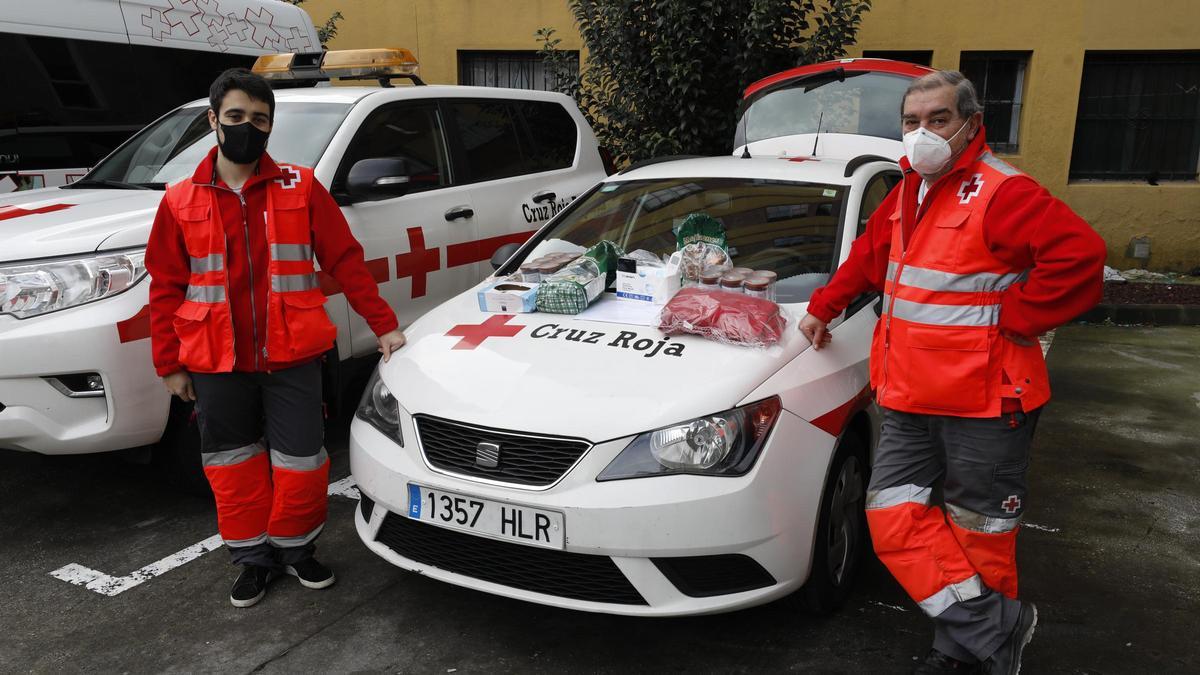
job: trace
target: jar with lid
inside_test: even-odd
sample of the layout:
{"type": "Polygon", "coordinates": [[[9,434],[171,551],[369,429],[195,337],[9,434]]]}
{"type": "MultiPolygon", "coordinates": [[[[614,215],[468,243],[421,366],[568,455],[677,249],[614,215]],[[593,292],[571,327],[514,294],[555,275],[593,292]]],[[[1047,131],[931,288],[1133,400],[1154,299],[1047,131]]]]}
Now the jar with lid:
{"type": "Polygon", "coordinates": [[[743,286],[745,294],[750,297],[768,299],[768,288],[770,283],[766,278],[753,276],[746,279],[743,286]]]}
{"type": "Polygon", "coordinates": [[[702,271],[698,278],[698,287],[705,290],[720,290],[721,286],[720,283],[722,276],[727,272],[723,268],[716,266],[711,266],[702,271]]]}
{"type": "Polygon", "coordinates": [[[522,263],[519,268],[519,272],[523,281],[530,283],[537,283],[541,281],[541,263],[535,261],[522,263]]]}
{"type": "Polygon", "coordinates": [[[766,270],[759,270],[752,273],[750,278],[761,279],[767,282],[767,293],[766,298],[773,302],[777,302],[776,291],[776,287],[778,276],[777,272],[766,270]]]}
{"type": "Polygon", "coordinates": [[[743,275],[744,277],[748,277],[755,273],[753,269],[745,267],[733,267],[731,270],[732,272],[743,275]]]}
{"type": "Polygon", "coordinates": [[[733,272],[729,272],[720,277],[720,288],[722,291],[738,293],[743,292],[743,285],[746,279],[746,276],[733,272]]]}

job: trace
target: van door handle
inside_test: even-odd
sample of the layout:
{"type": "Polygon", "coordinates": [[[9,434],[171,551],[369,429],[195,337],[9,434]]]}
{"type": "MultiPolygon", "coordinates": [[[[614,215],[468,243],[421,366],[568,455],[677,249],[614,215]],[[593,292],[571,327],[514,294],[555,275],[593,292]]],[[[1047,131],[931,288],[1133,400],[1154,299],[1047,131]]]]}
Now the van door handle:
{"type": "Polygon", "coordinates": [[[556,198],[556,194],[552,191],[543,191],[534,194],[531,200],[535,203],[554,202],[556,198]]]}
{"type": "Polygon", "coordinates": [[[453,221],[459,219],[464,219],[473,217],[474,213],[473,209],[469,206],[465,205],[453,206],[445,212],[444,217],[446,221],[453,221]]]}

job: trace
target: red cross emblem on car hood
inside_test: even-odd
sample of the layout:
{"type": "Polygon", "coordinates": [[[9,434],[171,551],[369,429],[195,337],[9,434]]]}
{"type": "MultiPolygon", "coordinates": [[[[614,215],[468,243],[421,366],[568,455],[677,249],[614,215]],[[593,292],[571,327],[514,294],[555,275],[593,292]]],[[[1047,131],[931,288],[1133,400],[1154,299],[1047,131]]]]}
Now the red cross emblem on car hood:
{"type": "Polygon", "coordinates": [[[473,350],[490,337],[515,337],[526,326],[514,324],[510,325],[506,323],[514,316],[502,314],[492,316],[481,324],[466,324],[456,326],[446,333],[445,336],[458,337],[462,338],[451,348],[455,350],[473,350]]]}

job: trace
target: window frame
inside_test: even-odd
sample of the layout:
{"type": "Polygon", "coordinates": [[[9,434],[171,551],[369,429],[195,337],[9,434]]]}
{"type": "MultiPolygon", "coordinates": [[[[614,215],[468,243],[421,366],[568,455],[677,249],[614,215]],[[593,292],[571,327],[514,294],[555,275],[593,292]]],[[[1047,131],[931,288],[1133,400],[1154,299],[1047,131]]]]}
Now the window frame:
{"type": "Polygon", "coordinates": [[[408,192],[404,196],[411,194],[424,194],[463,184],[457,181],[458,175],[454,153],[448,137],[444,115],[438,99],[412,99],[388,102],[378,106],[364,117],[339,160],[337,168],[330,183],[330,192],[336,199],[345,199],[349,197],[345,190],[345,181],[352,167],[351,156],[357,145],[366,136],[369,123],[379,115],[387,114],[396,109],[428,107],[432,109],[437,130],[441,137],[441,146],[446,164],[447,178],[445,184],[408,192]]]}
{"type": "MultiPolygon", "coordinates": [[[[543,70],[542,87],[535,86],[525,87],[514,86],[511,82],[504,84],[488,84],[475,82],[467,75],[471,70],[468,66],[468,60],[474,58],[486,59],[491,58],[500,60],[507,59],[512,63],[527,63],[535,65],[545,63],[540,50],[480,50],[458,49],[456,55],[458,84],[466,86],[475,86],[518,89],[524,89],[536,91],[556,91],[553,87],[553,73],[548,69],[543,70]]],[[[580,50],[561,50],[574,55],[577,74],[581,61],[580,50]]],[[[530,72],[530,83],[535,85],[535,72],[530,72]]]]}
{"type": "Polygon", "coordinates": [[[986,111],[989,104],[1008,104],[1010,111],[1010,124],[1003,137],[1007,140],[1001,141],[997,128],[989,128],[988,145],[998,154],[1015,155],[1020,153],[1020,141],[1021,119],[1024,109],[1024,102],[1032,51],[960,51],[959,70],[965,74],[967,61],[976,59],[984,61],[984,80],[982,84],[974,82],[979,100],[985,116],[984,123],[987,124],[986,111]],[[1017,65],[1014,88],[1010,98],[989,98],[987,88],[991,64],[996,61],[1015,61],[1017,65]]]}

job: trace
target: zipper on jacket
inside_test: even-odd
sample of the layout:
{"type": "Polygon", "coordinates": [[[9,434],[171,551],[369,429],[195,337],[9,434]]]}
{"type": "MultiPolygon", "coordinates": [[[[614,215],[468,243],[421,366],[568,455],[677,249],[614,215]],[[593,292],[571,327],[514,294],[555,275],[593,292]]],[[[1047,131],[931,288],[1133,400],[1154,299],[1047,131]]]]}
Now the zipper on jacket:
{"type": "MultiPolygon", "coordinates": [[[[259,339],[257,331],[257,320],[256,303],[252,253],[249,238],[250,234],[249,230],[245,199],[242,191],[216,185],[214,180],[213,187],[227,191],[235,195],[238,199],[242,216],[248,270],[250,285],[253,342],[255,357],[254,369],[259,370],[259,339]]],[[[261,351],[262,356],[266,358],[266,349],[264,346],[261,351]]],[[[226,248],[228,253],[228,244],[226,239],[226,248]]]]}

